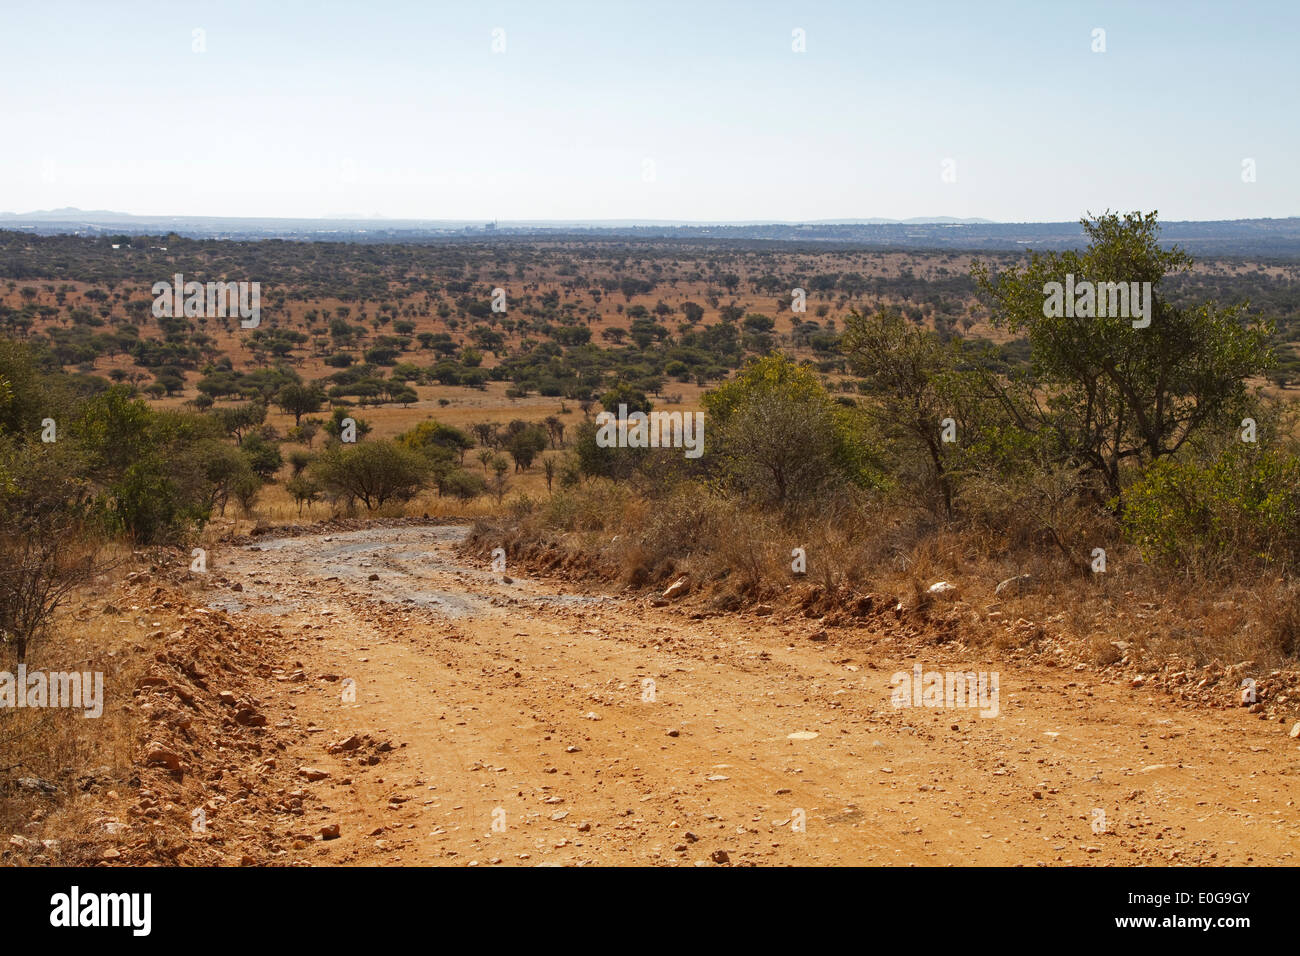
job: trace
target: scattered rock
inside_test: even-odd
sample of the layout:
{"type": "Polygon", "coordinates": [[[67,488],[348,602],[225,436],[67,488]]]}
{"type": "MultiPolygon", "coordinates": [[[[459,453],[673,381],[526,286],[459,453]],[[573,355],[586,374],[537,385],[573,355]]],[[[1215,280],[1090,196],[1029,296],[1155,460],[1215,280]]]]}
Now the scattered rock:
{"type": "Polygon", "coordinates": [[[298,774],[310,782],[312,782],[328,778],[330,773],[322,769],[304,766],[298,769],[298,774]]]}
{"type": "Polygon", "coordinates": [[[247,706],[240,709],[237,713],[235,718],[237,723],[244,726],[256,727],[265,726],[267,722],[267,718],[262,714],[253,708],[247,706]]]}
{"type": "Polygon", "coordinates": [[[662,593],[662,597],[670,600],[682,597],[689,593],[690,588],[688,578],[684,576],[673,583],[662,593]]]}
{"type": "Polygon", "coordinates": [[[356,750],[361,746],[361,738],[354,734],[330,745],[325,749],[331,754],[356,750]]]}
{"type": "Polygon", "coordinates": [[[177,771],[181,769],[181,758],[178,754],[158,743],[151,743],[147,749],[145,761],[147,765],[161,765],[172,771],[177,771]]]}
{"type": "Polygon", "coordinates": [[[49,795],[55,794],[60,792],[60,788],[54,784],[42,778],[36,777],[22,777],[17,779],[16,783],[20,788],[49,795]]]}

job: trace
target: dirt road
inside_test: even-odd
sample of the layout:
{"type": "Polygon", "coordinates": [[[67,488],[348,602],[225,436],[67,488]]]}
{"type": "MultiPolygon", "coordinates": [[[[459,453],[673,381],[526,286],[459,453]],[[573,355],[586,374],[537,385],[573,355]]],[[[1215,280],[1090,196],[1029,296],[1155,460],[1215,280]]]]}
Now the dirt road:
{"type": "Polygon", "coordinates": [[[546,864],[1295,864],[1300,838],[1295,806],[1300,750],[1281,728],[1237,710],[1196,709],[1150,689],[1109,682],[1090,669],[1009,665],[946,646],[908,647],[867,630],[835,629],[827,642],[809,640],[817,626],[799,617],[729,615],[693,620],[685,607],[647,608],[644,601],[557,591],[555,584],[495,574],[454,552],[464,527],[398,527],[263,540],[218,554],[219,571],[244,587],[213,602],[233,614],[266,616],[277,622],[309,679],[288,691],[291,759],[330,772],[310,787],[304,824],[339,823],[341,836],[301,851],[313,863],[546,864]],[[999,672],[999,716],[983,717],[973,708],[893,707],[891,676],[919,664],[927,671],[999,672]],[[364,733],[394,746],[384,763],[372,766],[327,745],[364,733]]]}

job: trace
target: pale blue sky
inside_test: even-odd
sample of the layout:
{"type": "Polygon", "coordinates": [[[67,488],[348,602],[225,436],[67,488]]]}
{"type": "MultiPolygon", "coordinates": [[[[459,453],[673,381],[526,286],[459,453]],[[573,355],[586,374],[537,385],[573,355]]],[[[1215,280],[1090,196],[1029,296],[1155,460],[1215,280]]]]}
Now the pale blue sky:
{"type": "Polygon", "coordinates": [[[395,2],[77,2],[6,0],[0,24],[0,210],[21,212],[63,206],[153,214],[284,216],[372,215],[404,218],[802,220],[946,215],[1004,220],[1068,220],[1103,209],[1158,209],[1165,220],[1300,215],[1299,4],[1292,2],[819,2],[395,2]],[[1256,160],[1257,182],[1241,182],[1244,158],[1256,160]],[[1092,53],[1092,30],[1105,29],[1106,53],[1092,53]],[[793,29],[806,30],[806,53],[792,52],[793,29]],[[206,31],[206,53],[192,52],[194,29],[206,31]],[[492,52],[493,29],[504,29],[506,52],[492,52]],[[943,160],[955,160],[956,183],[942,181],[943,160]]]}

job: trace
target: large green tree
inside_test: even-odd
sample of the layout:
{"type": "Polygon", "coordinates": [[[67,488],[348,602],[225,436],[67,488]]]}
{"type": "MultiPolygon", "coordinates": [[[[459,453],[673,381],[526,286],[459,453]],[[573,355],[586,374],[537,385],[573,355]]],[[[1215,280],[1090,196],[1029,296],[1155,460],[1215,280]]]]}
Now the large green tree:
{"type": "Polygon", "coordinates": [[[1085,250],[1032,254],[1027,265],[994,274],[984,262],[972,267],[979,289],[991,306],[994,324],[1014,334],[1027,336],[1031,351],[1031,377],[1017,397],[1008,392],[1006,407],[1024,429],[1049,430],[1062,455],[1099,475],[1116,499],[1120,495],[1124,465],[1141,465],[1175,452],[1208,423],[1223,422],[1245,402],[1248,378],[1261,374],[1272,362],[1266,326],[1246,321],[1244,304],[1222,307],[1212,302],[1180,307],[1169,302],[1161,282],[1169,275],[1188,270],[1191,260],[1180,248],[1160,245],[1156,213],[1109,214],[1081,221],[1090,242],[1085,250]],[[1048,304],[1050,283],[1066,284],[1068,275],[1075,286],[1081,283],[1150,283],[1149,325],[1130,307],[1130,315],[1066,314],[1048,304]]]}

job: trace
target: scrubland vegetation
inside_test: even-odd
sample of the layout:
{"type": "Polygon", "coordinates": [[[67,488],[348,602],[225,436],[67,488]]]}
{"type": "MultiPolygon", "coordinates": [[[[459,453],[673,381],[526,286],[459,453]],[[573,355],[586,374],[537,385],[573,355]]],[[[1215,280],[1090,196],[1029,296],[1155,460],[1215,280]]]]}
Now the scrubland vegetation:
{"type": "MultiPolygon", "coordinates": [[[[711,593],[718,610],[798,598],[826,611],[871,601],[923,609],[935,600],[928,586],[941,579],[959,582],[966,613],[956,623],[975,638],[988,611],[1006,607],[1034,621],[1054,616],[1107,659],[1117,639],[1184,653],[1202,662],[1230,659],[1274,663],[1295,656],[1300,597],[1293,578],[1300,552],[1300,467],[1290,404],[1264,396],[1260,387],[1277,361],[1270,323],[1251,319],[1241,304],[1171,303],[1167,283],[1191,264],[1180,252],[1159,247],[1154,216],[1104,217],[1087,224],[1092,244],[1082,253],[1036,257],[1021,265],[973,270],[994,327],[1026,338],[1027,362],[1002,372],[986,344],[945,337],[890,308],[849,314],[839,345],[858,392],[851,397],[831,390],[810,366],[778,353],[759,359],[704,396],[710,445],[703,460],[688,463],[675,450],[595,449],[586,425],[575,440],[586,482],[538,502],[519,502],[511,547],[548,564],[559,553],[571,564],[639,586],[686,579],[711,593]],[[1153,322],[1146,329],[1120,318],[1048,318],[1043,315],[1043,283],[1068,272],[1152,281],[1156,293],[1153,322]],[[1124,621],[1136,604],[1179,601],[1190,627],[1177,647],[1124,621]],[[795,549],[802,549],[807,570],[796,569],[795,549]]],[[[485,545],[511,531],[486,524],[479,533],[485,545]]]]}
{"type": "Polygon", "coordinates": [[[1300,329],[1289,271],[1263,289],[1281,314],[1200,298],[1249,268],[1197,269],[1185,254],[1159,244],[1155,215],[1106,216],[1085,223],[1092,244],[1080,253],[895,261],[890,271],[876,252],[841,255],[867,272],[831,268],[835,255],[794,247],[781,256],[711,243],[671,260],[660,244],[545,247],[523,242],[346,247],[321,244],[244,244],[116,237],[124,248],[107,255],[96,240],[4,236],[12,304],[0,307],[10,338],[0,342],[0,487],[9,567],[3,627],[18,655],[40,634],[62,591],[95,571],[104,543],[193,545],[215,517],[258,517],[259,502],[282,501],[281,520],[335,513],[427,511],[510,515],[533,538],[582,532],[573,547],[597,556],[617,537],[619,578],[638,585],[697,568],[732,602],[770,600],[794,580],[789,551],[805,548],[808,576],[830,590],[946,574],[976,566],[987,580],[1027,570],[1084,594],[1132,577],[1212,581],[1258,590],[1292,574],[1300,542],[1295,431],[1284,387],[1295,356],[1284,332],[1300,329]],[[209,268],[221,260],[271,270],[268,319],[251,332],[219,318],[152,318],[132,279],[209,268]],[[670,406],[701,405],[707,416],[705,456],[689,461],[678,450],[598,448],[594,412],[657,407],[675,382],[693,396],[668,395],[670,406]],[[1067,273],[1153,282],[1156,299],[1149,328],[1118,318],[1044,318],[1042,285],[1067,273]],[[462,396],[505,382],[499,405],[476,421],[462,396]],[[505,409],[535,393],[559,403],[559,414],[515,415],[505,409]],[[488,306],[495,281],[523,287],[505,314],[488,306]],[[89,288],[20,277],[74,267],[89,288]],[[394,421],[389,410],[433,403],[438,408],[394,421]],[[790,312],[794,288],[808,295],[809,312],[790,312]],[[427,262],[453,277],[438,282],[418,270],[427,262]],[[77,543],[34,554],[32,541],[77,543]],[[1094,572],[1096,548],[1105,550],[1106,574],[1094,572]]]}
{"type": "Polygon", "coordinates": [[[565,568],[608,587],[659,588],[681,578],[712,613],[795,602],[831,624],[870,612],[927,612],[952,596],[932,583],[954,581],[958,598],[932,626],[936,638],[1033,643],[1036,628],[991,627],[995,621],[1056,622],[1106,663],[1131,644],[1149,654],[1268,667],[1296,656],[1300,609],[1300,456],[1290,393],[1300,312],[1295,266],[1198,265],[1160,243],[1154,215],[1089,220],[1090,247],[1075,253],[987,258],[794,248],[506,242],[418,247],[132,240],[110,253],[101,240],[0,236],[8,292],[0,316],[0,630],[11,662],[60,641],[60,609],[72,594],[159,547],[173,560],[240,528],[345,515],[479,517],[474,543],[484,553],[498,546],[537,569],[565,568]],[[260,328],[241,331],[234,320],[152,318],[143,288],[177,271],[237,279],[264,267],[268,305],[260,328]],[[1070,273],[1154,284],[1153,319],[1044,317],[1042,285],[1070,273]],[[677,448],[601,448],[595,416],[616,409],[703,409],[705,454],[689,459],[677,448]],[[1135,605],[1176,604],[1182,626],[1163,630],[1138,623],[1135,605]],[[511,287],[507,313],[489,308],[496,285],[511,287]],[[793,289],[806,291],[808,312],[791,313],[793,289]]]}

